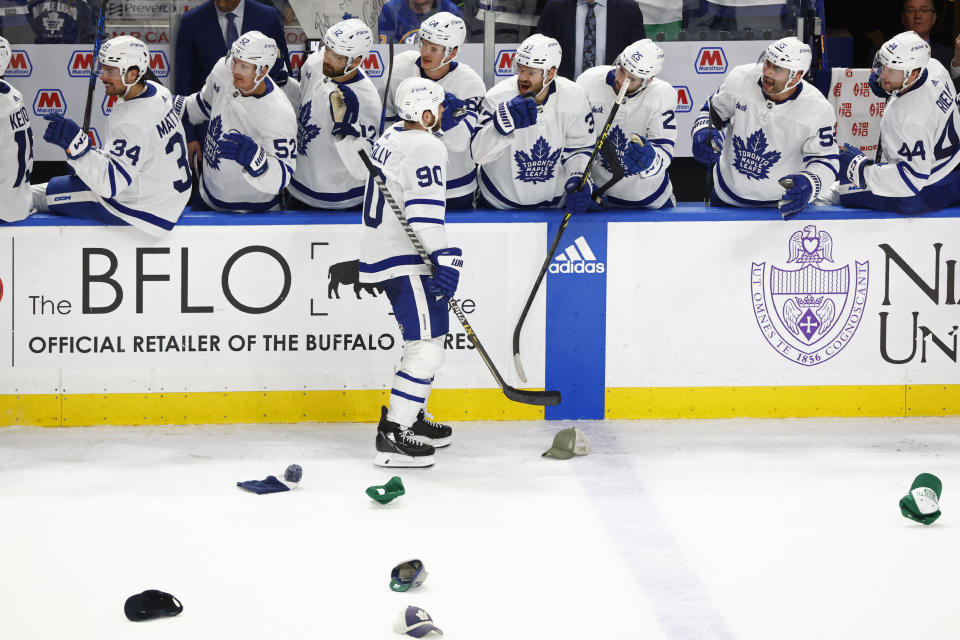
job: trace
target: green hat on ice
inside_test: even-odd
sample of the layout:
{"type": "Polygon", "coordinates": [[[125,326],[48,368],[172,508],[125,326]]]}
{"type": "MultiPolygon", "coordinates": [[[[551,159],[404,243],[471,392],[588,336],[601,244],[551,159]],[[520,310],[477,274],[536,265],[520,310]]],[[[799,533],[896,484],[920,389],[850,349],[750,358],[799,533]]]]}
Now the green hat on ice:
{"type": "Polygon", "coordinates": [[[933,474],[922,473],[913,481],[909,493],[901,499],[899,505],[903,516],[926,525],[932,524],[940,516],[939,503],[942,487],[940,479],[933,474]]]}
{"type": "Polygon", "coordinates": [[[404,495],[405,490],[400,477],[394,476],[385,485],[376,485],[369,487],[365,490],[366,494],[372,499],[381,504],[386,504],[398,497],[404,495]]]}
{"type": "Polygon", "coordinates": [[[584,432],[577,428],[570,428],[559,431],[556,435],[553,441],[551,448],[544,452],[542,456],[549,456],[563,460],[569,459],[576,455],[585,455],[589,454],[591,450],[589,442],[584,432]]]}

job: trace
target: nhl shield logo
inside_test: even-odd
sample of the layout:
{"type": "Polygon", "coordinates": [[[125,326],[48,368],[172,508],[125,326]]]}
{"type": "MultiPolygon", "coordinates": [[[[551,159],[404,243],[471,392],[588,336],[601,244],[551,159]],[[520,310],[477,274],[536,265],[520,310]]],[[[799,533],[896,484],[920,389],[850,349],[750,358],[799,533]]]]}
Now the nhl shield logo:
{"type": "Polygon", "coordinates": [[[806,366],[821,364],[837,355],[853,339],[864,313],[869,280],[869,262],[858,262],[837,267],[833,255],[833,238],[825,231],[818,231],[814,225],[809,225],[789,236],[788,259],[783,267],[753,262],[751,270],[751,289],[753,310],[759,327],[767,342],[781,355],[791,361],[806,366]]]}

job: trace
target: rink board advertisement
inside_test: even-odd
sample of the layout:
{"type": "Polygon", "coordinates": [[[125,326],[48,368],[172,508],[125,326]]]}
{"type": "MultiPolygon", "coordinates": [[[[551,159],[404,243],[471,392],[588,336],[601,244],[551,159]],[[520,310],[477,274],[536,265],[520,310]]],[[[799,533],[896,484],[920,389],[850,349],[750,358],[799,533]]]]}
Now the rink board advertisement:
{"type": "MultiPolygon", "coordinates": [[[[35,161],[59,161],[64,159],[63,150],[41,139],[46,124],[42,115],[56,112],[78,122],[82,120],[93,60],[92,49],[77,45],[14,45],[6,79],[22,93],[30,114],[35,135],[35,161]]],[[[755,62],[767,43],[762,41],[743,42],[670,42],[660,43],[665,52],[666,63],[660,77],[677,89],[677,140],[675,156],[690,156],[690,129],[700,107],[709,95],[717,89],[728,71],[735,65],[755,62]]],[[[163,84],[173,90],[173,48],[167,43],[149,43],[151,68],[163,84]]],[[[362,67],[381,93],[388,74],[389,54],[387,45],[376,45],[364,58],[362,67]]],[[[98,81],[94,95],[91,124],[91,135],[95,143],[101,144],[100,136],[116,98],[106,97],[98,81]]],[[[501,44],[495,46],[493,66],[495,83],[512,75],[516,44],[501,44]]],[[[481,43],[464,44],[458,60],[472,67],[483,76],[484,48],[481,43]]],[[[291,66],[296,69],[303,63],[304,53],[301,48],[291,47],[291,66]]],[[[397,45],[394,53],[415,48],[411,45],[397,45]]]]}

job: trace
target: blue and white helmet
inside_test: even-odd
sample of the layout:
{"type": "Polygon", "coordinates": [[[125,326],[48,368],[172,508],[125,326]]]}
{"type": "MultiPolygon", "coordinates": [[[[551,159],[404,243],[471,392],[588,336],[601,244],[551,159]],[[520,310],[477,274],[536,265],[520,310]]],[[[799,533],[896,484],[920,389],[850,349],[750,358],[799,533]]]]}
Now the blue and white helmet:
{"type": "Polygon", "coordinates": [[[4,76],[10,62],[12,56],[12,52],[8,40],[0,35],[0,77],[4,76]]]}
{"type": "Polygon", "coordinates": [[[279,50],[274,40],[257,30],[244,32],[233,44],[229,53],[231,67],[238,60],[253,64],[256,68],[255,81],[252,93],[261,84],[279,56],[279,50]]]}
{"type": "Polygon", "coordinates": [[[466,38],[466,29],[465,22],[457,16],[448,12],[438,12],[428,18],[421,24],[418,35],[421,41],[425,40],[431,43],[445,47],[444,60],[456,48],[463,44],[466,38]]]}
{"type": "Polygon", "coordinates": [[[444,90],[434,81],[420,77],[411,77],[402,81],[396,89],[395,100],[398,115],[404,120],[418,123],[426,129],[431,130],[440,125],[440,116],[439,109],[445,98],[444,90]],[[424,112],[431,112],[435,121],[431,127],[427,127],[423,120],[424,112]]]}
{"type": "Polygon", "coordinates": [[[516,74],[519,70],[519,66],[523,66],[542,70],[543,78],[543,92],[553,80],[547,81],[547,75],[550,70],[559,67],[562,55],[562,50],[558,41],[542,34],[534,34],[526,38],[520,45],[514,58],[513,69],[516,74]]]}
{"type": "Polygon", "coordinates": [[[373,43],[373,35],[371,29],[361,20],[357,18],[351,18],[337,23],[328,28],[324,36],[324,46],[337,54],[347,58],[348,63],[343,75],[348,75],[360,66],[363,57],[370,51],[373,43]],[[348,64],[360,56],[361,61],[352,67],[348,64]]]}
{"type": "Polygon", "coordinates": [[[639,90],[644,90],[652,78],[659,74],[662,69],[665,57],[662,49],[650,39],[642,39],[627,46],[618,57],[616,63],[632,76],[643,79],[639,90]]]}
{"type": "Polygon", "coordinates": [[[927,66],[931,57],[931,46],[915,32],[911,30],[899,34],[884,43],[877,52],[874,62],[874,68],[878,70],[880,66],[901,70],[907,75],[913,70],[918,69],[922,72],[927,66]]]}
{"type": "Polygon", "coordinates": [[[789,79],[783,90],[777,93],[782,94],[790,91],[802,82],[803,77],[809,69],[812,59],[811,46],[790,35],[768,45],[760,57],[758,67],[762,75],[763,62],[766,61],[777,67],[788,70],[791,80],[798,70],[802,74],[792,83],[789,79]]]}
{"type": "Polygon", "coordinates": [[[140,81],[149,69],[149,53],[146,44],[133,36],[122,35],[106,41],[100,48],[97,61],[101,66],[105,65],[119,68],[122,82],[128,88],[140,81]],[[138,70],[138,78],[130,85],[126,81],[127,72],[135,66],[138,70]]]}

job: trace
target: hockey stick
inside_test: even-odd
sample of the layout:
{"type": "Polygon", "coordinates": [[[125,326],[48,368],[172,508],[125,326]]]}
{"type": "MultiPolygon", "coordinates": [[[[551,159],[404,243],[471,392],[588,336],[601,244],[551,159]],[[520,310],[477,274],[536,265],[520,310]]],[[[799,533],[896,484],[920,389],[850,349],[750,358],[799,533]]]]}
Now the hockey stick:
{"type": "MultiPolygon", "coordinates": [[[[462,325],[470,341],[506,397],[513,401],[526,404],[544,406],[554,406],[561,402],[561,392],[548,390],[541,391],[518,389],[507,384],[479,340],[456,300],[451,297],[448,301],[449,307],[462,325]]],[[[365,151],[361,149],[358,153],[385,200],[393,211],[424,264],[433,271],[433,265],[428,254],[406,218],[404,213],[389,191],[380,173],[372,163],[365,151]]]]}
{"type": "Polygon", "coordinates": [[[379,135],[382,135],[386,127],[386,111],[387,99],[390,89],[390,85],[394,63],[394,44],[392,38],[388,44],[388,67],[387,76],[384,87],[384,94],[382,104],[380,122],[379,135]]]}
{"type": "MultiPolygon", "coordinates": [[[[521,380],[525,382],[527,381],[520,357],[520,336],[523,324],[556,251],[561,238],[570,220],[572,213],[566,209],[557,232],[522,311],[513,333],[512,344],[515,368],[521,380]]],[[[624,101],[629,83],[624,81],[591,154],[578,187],[578,190],[583,188],[587,181],[594,162],[610,131],[616,114],[620,106],[624,101]]]]}
{"type": "Polygon", "coordinates": [[[92,112],[92,101],[95,90],[97,78],[96,72],[98,66],[97,61],[105,30],[105,14],[103,5],[106,0],[101,0],[99,4],[97,26],[97,31],[92,60],[90,76],[83,119],[82,128],[84,132],[89,132],[92,112]]]}
{"type": "MultiPolygon", "coordinates": [[[[711,97],[707,98],[708,110],[708,134],[711,147],[716,153],[721,151],[713,137],[713,130],[723,130],[723,120],[713,106],[711,97]]],[[[706,175],[706,191],[704,197],[704,206],[710,207],[713,188],[713,169],[715,165],[712,164],[707,166],[706,175]]]]}

